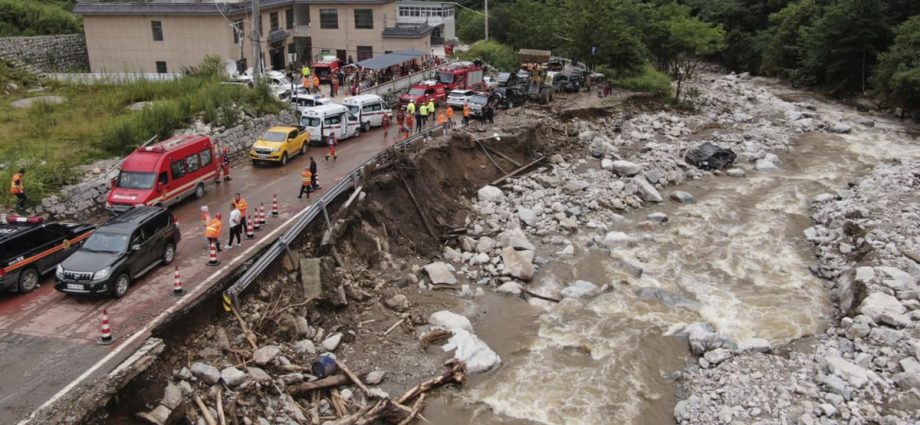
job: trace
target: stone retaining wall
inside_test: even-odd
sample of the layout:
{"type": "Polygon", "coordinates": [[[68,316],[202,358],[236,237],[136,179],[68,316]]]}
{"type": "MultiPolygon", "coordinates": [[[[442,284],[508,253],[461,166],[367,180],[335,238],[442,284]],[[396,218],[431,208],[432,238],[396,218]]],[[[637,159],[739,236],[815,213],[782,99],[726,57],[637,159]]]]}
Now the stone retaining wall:
{"type": "MultiPolygon", "coordinates": [[[[56,219],[64,219],[85,220],[104,213],[104,207],[109,190],[108,182],[117,175],[121,158],[100,161],[86,168],[86,178],[80,183],[64,187],[60,194],[43,199],[40,206],[36,206],[31,213],[36,215],[46,214],[56,219]]],[[[220,149],[227,148],[235,162],[245,158],[249,148],[259,135],[273,125],[289,124],[295,122],[293,115],[287,110],[282,113],[249,119],[239,125],[223,130],[214,131],[207,125],[199,125],[184,131],[189,133],[208,134],[220,145],[220,149]]]]}
{"type": "Polygon", "coordinates": [[[73,34],[25,37],[8,37],[0,38],[0,60],[7,62],[18,68],[23,68],[38,73],[78,70],[89,70],[89,63],[84,33],[73,34]]]}

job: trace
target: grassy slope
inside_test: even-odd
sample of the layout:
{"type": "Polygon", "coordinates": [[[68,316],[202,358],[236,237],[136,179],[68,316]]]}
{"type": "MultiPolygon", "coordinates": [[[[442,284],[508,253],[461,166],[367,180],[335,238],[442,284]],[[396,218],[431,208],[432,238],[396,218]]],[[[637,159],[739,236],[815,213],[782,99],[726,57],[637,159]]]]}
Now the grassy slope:
{"type": "Polygon", "coordinates": [[[0,0],[0,37],[77,33],[82,31],[81,19],[70,12],[75,0],[0,0]]]}

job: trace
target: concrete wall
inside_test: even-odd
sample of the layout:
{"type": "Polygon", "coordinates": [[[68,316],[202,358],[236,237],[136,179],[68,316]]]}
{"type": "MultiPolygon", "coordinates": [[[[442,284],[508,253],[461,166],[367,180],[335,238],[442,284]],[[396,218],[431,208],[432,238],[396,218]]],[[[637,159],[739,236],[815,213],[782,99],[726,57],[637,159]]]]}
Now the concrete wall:
{"type": "Polygon", "coordinates": [[[68,34],[64,35],[24,37],[12,37],[0,38],[0,59],[10,63],[17,67],[23,67],[35,72],[84,71],[89,68],[85,39],[83,34],[68,34]]]}
{"type": "MultiPolygon", "coordinates": [[[[167,62],[167,72],[180,72],[183,68],[199,65],[206,55],[217,55],[225,59],[238,60],[241,54],[252,67],[252,45],[248,35],[253,29],[251,20],[242,16],[227,16],[231,22],[242,18],[247,36],[238,43],[234,43],[234,32],[228,20],[219,15],[206,16],[104,16],[91,15],[83,17],[90,66],[93,72],[157,72],[156,61],[167,62]],[[162,22],[163,41],[153,41],[152,21],[162,22]]],[[[286,27],[285,7],[262,10],[263,39],[267,40],[270,30],[269,17],[272,12],[278,12],[280,28],[288,32],[289,36],[277,46],[269,46],[266,41],[261,44],[266,67],[270,67],[269,51],[281,46],[286,54],[288,44],[293,43],[292,31],[286,27]]]]}

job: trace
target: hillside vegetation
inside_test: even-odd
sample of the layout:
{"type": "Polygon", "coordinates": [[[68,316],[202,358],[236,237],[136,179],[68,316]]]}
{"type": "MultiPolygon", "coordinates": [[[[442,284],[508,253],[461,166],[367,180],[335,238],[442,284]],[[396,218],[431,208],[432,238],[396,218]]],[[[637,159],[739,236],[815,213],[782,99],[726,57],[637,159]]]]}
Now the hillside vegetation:
{"type": "Polygon", "coordinates": [[[0,0],[0,37],[46,35],[76,33],[82,32],[82,24],[80,18],[70,12],[75,0],[0,0]]]}

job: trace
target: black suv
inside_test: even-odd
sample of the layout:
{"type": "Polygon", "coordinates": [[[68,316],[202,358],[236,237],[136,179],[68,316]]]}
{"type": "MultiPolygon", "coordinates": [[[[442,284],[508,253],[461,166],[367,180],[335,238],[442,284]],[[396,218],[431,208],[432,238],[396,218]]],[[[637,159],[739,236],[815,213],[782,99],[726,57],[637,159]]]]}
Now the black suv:
{"type": "Polygon", "coordinates": [[[497,103],[497,107],[501,109],[509,109],[514,107],[523,105],[527,101],[528,97],[521,89],[514,87],[500,87],[495,90],[495,93],[501,95],[497,103]]]}
{"type": "MultiPolygon", "coordinates": [[[[42,224],[38,220],[30,219],[34,224],[0,224],[0,290],[10,290],[22,293],[32,292],[38,285],[40,276],[51,271],[55,266],[74,252],[83,240],[90,236],[94,228],[94,225],[51,223],[42,224]]],[[[7,221],[5,216],[1,222],[7,221]]]]}
{"type": "Polygon", "coordinates": [[[57,267],[56,274],[56,289],[64,293],[95,294],[108,293],[117,298],[124,296],[132,279],[136,279],[159,264],[168,265],[174,260],[177,246],[180,239],[180,232],[174,217],[164,207],[137,207],[112,219],[98,229],[86,240],[81,248],[57,267]]]}

